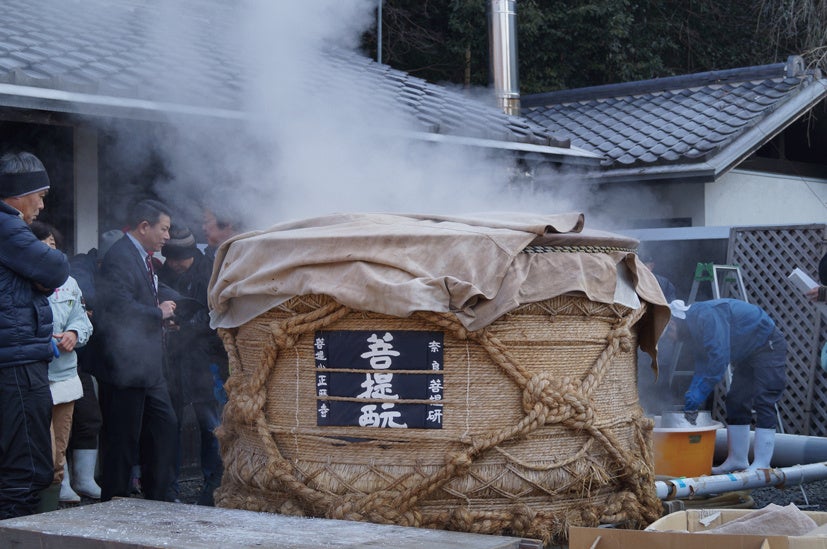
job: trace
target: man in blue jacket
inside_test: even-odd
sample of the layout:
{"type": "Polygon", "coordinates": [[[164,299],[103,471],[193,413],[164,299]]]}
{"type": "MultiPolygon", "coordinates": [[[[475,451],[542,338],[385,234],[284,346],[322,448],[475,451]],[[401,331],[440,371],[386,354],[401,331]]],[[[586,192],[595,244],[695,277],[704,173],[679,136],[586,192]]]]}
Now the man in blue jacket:
{"type": "Polygon", "coordinates": [[[689,345],[695,360],[694,375],[685,396],[685,414],[693,423],[699,409],[726,373],[729,364],[732,368],[732,378],[726,401],[728,456],[724,463],[712,470],[713,474],[721,474],[737,470],[769,468],[774,448],[776,421],[775,406],[786,387],[786,341],[771,318],[760,308],[744,301],[732,299],[717,299],[695,303],[688,306],[678,299],[669,304],[680,339],[689,345]],[[748,460],[752,411],[757,415],[752,465],[748,460]]]}
{"type": "Polygon", "coordinates": [[[52,343],[52,315],[47,296],[68,278],[68,261],[62,252],[54,250],[36,238],[28,226],[44,207],[44,198],[51,184],[41,161],[31,153],[19,152],[0,155],[0,520],[36,513],[40,497],[39,493],[50,485],[54,476],[50,431],[52,401],[48,381],[48,365],[54,354],[52,343]]]}

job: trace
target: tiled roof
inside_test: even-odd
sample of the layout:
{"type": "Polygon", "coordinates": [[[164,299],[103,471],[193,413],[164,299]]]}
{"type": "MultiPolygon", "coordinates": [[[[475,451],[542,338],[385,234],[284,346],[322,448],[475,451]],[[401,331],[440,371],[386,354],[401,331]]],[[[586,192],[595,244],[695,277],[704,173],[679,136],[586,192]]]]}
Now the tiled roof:
{"type": "MultiPolygon", "coordinates": [[[[786,63],[547,93],[522,97],[523,117],[507,116],[495,107],[453,89],[436,85],[350,52],[331,51],[315,68],[311,88],[321,88],[343,101],[351,101],[354,81],[363,86],[366,118],[388,106],[414,121],[413,131],[430,136],[487,140],[503,148],[509,144],[559,148],[563,154],[602,157],[602,168],[596,177],[623,179],[682,177],[693,171],[711,179],[732,167],[827,95],[825,81],[817,71],[805,71],[801,59],[794,56],[786,63]]],[[[231,2],[202,0],[175,14],[165,29],[162,0],[4,0],[0,29],[0,106],[119,116],[144,116],[148,110],[185,106],[189,113],[241,116],[244,83],[249,77],[229,28],[239,23],[231,2]],[[76,94],[68,98],[34,93],[30,90],[76,94]],[[77,99],[81,95],[97,106],[84,110],[77,99]]],[[[376,115],[374,122],[380,127],[386,122],[376,115]]]]}
{"type": "MultiPolygon", "coordinates": [[[[162,3],[155,0],[4,0],[0,29],[0,83],[89,95],[233,111],[240,110],[245,75],[236,44],[232,43],[228,26],[233,24],[238,14],[220,2],[202,2],[183,16],[176,12],[168,30],[163,27],[162,3]]],[[[354,53],[334,52],[327,57],[328,67],[319,67],[316,85],[323,86],[335,94],[337,86],[352,86],[354,81],[362,82],[367,94],[386,101],[416,121],[415,130],[428,133],[552,147],[569,148],[567,140],[524,118],[504,115],[494,104],[487,105],[454,90],[432,84],[354,53]]],[[[0,96],[0,106],[32,106],[31,102],[23,104],[10,102],[8,93],[0,96]]],[[[56,109],[53,101],[42,105],[44,109],[56,109]]]]}
{"type": "Polygon", "coordinates": [[[219,48],[214,38],[216,29],[231,19],[231,12],[216,5],[211,19],[203,14],[192,18],[191,24],[176,24],[174,34],[156,26],[162,17],[151,1],[143,3],[123,1],[85,0],[42,1],[36,0],[3,0],[3,15],[0,19],[0,82],[4,83],[113,97],[185,103],[221,108],[235,108],[240,93],[241,69],[234,59],[233,44],[222,44],[219,48]]]}
{"type": "Polygon", "coordinates": [[[572,146],[604,154],[602,176],[662,177],[700,169],[706,170],[715,177],[752,152],[827,95],[827,79],[822,79],[819,71],[806,71],[800,57],[793,56],[785,63],[712,72],[525,96],[522,100],[523,116],[545,127],[552,133],[570,136],[572,146]]]}
{"type": "Polygon", "coordinates": [[[563,137],[557,137],[542,126],[524,118],[506,115],[497,108],[468,98],[462,93],[437,85],[356,54],[339,51],[328,53],[327,60],[331,63],[323,73],[327,76],[323,85],[332,86],[339,84],[344,88],[358,81],[371,97],[393,97],[396,105],[418,121],[422,131],[434,133],[568,148],[570,143],[563,137]],[[340,82],[329,77],[334,74],[338,75],[340,82]]]}

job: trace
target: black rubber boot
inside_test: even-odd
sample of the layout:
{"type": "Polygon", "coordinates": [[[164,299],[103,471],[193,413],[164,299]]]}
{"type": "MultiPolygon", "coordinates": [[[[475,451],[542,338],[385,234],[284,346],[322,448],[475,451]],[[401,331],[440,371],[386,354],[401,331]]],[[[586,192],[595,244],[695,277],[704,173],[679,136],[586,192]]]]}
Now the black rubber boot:
{"type": "Polygon", "coordinates": [[[54,483],[40,492],[40,501],[37,509],[37,513],[43,513],[58,510],[59,506],[59,499],[61,484],[59,483],[54,483]]]}

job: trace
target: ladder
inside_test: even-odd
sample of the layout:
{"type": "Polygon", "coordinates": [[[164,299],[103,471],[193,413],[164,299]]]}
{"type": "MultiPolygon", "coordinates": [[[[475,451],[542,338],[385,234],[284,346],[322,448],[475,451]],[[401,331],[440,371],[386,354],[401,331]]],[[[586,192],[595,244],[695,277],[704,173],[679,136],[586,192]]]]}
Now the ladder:
{"type": "Polygon", "coordinates": [[[696,267],[693,283],[687,303],[688,304],[694,303],[701,282],[711,282],[711,290],[713,299],[719,299],[722,297],[730,297],[749,302],[746,292],[741,271],[739,265],[722,265],[710,263],[698,263],[696,267]]]}
{"type": "MultiPolygon", "coordinates": [[[[712,298],[730,297],[744,301],[749,302],[746,292],[741,271],[739,265],[722,265],[711,263],[698,263],[695,270],[693,282],[687,302],[687,305],[694,303],[702,283],[710,283],[712,298]]],[[[667,385],[671,388],[676,377],[690,377],[694,374],[694,370],[679,370],[679,361],[683,344],[678,342],[673,354],[673,362],[667,385]]],[[[725,383],[728,390],[731,380],[731,369],[728,368],[725,383]]]]}

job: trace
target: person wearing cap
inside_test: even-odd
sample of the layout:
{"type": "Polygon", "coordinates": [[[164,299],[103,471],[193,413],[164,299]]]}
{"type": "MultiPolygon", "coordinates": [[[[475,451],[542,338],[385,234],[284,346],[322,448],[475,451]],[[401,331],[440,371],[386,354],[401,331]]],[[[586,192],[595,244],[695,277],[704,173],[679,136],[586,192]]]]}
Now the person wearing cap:
{"type": "Polygon", "coordinates": [[[50,187],[50,182],[42,162],[30,152],[13,152],[0,155],[0,450],[0,520],[31,514],[37,511],[41,491],[50,486],[54,476],[50,429],[52,404],[48,375],[48,364],[54,356],[52,336],[53,319],[48,296],[66,281],[69,271],[67,259],[63,253],[38,240],[28,226],[44,208],[44,199],[50,187]]]}
{"type": "Polygon", "coordinates": [[[727,367],[731,365],[732,377],[726,401],[728,456],[721,465],[712,469],[713,474],[721,474],[733,471],[769,468],[774,448],[776,423],[777,419],[775,406],[786,387],[786,364],[787,344],[783,336],[767,313],[758,306],[736,299],[716,299],[687,305],[681,300],[671,301],[670,306],[678,337],[694,357],[694,373],[685,397],[684,408],[687,419],[694,424],[698,411],[727,372],[727,367]],[[756,425],[752,464],[748,460],[752,415],[754,409],[756,425]]]}
{"type": "Polygon", "coordinates": [[[204,484],[196,504],[214,506],[213,492],[220,484],[224,472],[214,431],[219,424],[220,411],[216,393],[217,361],[227,361],[226,353],[218,336],[209,326],[207,291],[212,271],[212,262],[198,249],[194,236],[187,227],[173,225],[170,230],[170,238],[161,249],[166,261],[159,272],[160,280],[188,299],[188,312],[180,302],[176,319],[179,329],[168,337],[169,364],[168,380],[172,397],[179,419],[179,433],[183,426],[180,421],[184,407],[191,403],[199,426],[201,451],[200,456],[204,484]]]}
{"type": "Polygon", "coordinates": [[[107,501],[115,497],[129,497],[131,472],[137,458],[141,466],[141,482],[145,499],[169,501],[175,476],[176,452],[178,441],[177,421],[164,374],[164,352],[165,326],[174,318],[178,294],[166,286],[158,283],[151,257],[169,238],[172,212],[163,204],[154,200],[142,200],[133,206],[128,219],[130,230],[110,247],[103,259],[98,280],[96,315],[98,319],[95,329],[103,344],[104,365],[95,372],[99,382],[99,396],[103,421],[100,440],[101,454],[101,501],[107,501]]]}

